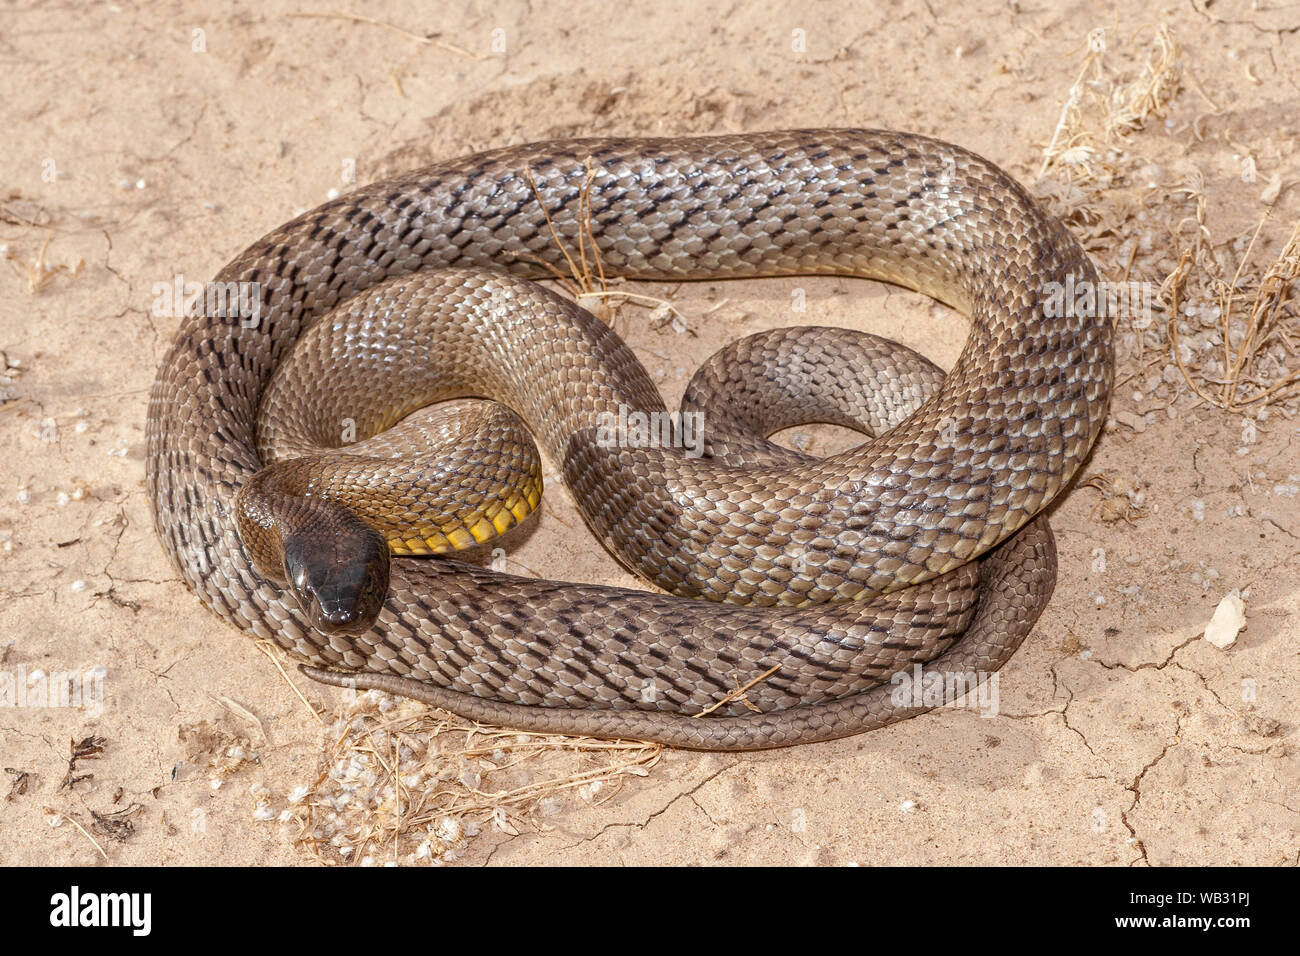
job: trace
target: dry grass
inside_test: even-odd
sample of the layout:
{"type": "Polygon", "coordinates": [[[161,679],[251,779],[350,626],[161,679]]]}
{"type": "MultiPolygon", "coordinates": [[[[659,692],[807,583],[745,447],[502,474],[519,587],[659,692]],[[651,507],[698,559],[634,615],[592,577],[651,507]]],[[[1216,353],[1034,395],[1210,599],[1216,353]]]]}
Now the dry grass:
{"type": "MultiPolygon", "coordinates": [[[[472,60],[481,61],[487,58],[484,55],[472,52],[440,39],[439,34],[420,35],[389,23],[365,16],[347,13],[292,12],[285,15],[291,18],[334,19],[381,27],[422,44],[431,46],[472,60]]],[[[398,83],[394,72],[394,84],[398,83]]]]}
{"type": "Polygon", "coordinates": [[[1166,117],[1183,85],[1184,70],[1178,46],[1169,27],[1160,24],[1145,43],[1137,44],[1112,37],[1101,27],[1090,32],[1082,46],[1082,64],[1065,98],[1050,140],[1044,147],[1034,191],[1072,228],[1105,271],[1127,283],[1136,264],[1158,268],[1154,262],[1138,263],[1139,243],[1133,236],[1132,219],[1140,212],[1129,191],[1146,162],[1137,150],[1140,132],[1149,128],[1154,120],[1166,117]],[[1120,252],[1113,263],[1104,261],[1111,249],[1120,252]],[[1135,47],[1146,52],[1145,59],[1134,53],[1135,47]]]}
{"type": "Polygon", "coordinates": [[[1105,474],[1096,474],[1081,483],[1080,487],[1094,488],[1102,495],[1090,516],[1109,524],[1121,521],[1131,524],[1148,516],[1144,494],[1135,483],[1122,476],[1116,477],[1105,474]]]}
{"type": "Polygon", "coordinates": [[[659,760],[661,746],[637,741],[610,741],[518,732],[480,725],[409,701],[369,692],[350,695],[350,707],[326,732],[332,739],[322,770],[312,785],[289,794],[286,808],[277,815],[268,802],[259,811],[259,818],[298,826],[296,841],[322,863],[336,865],[444,864],[460,857],[472,839],[487,831],[513,835],[550,829],[544,818],[563,809],[575,799],[595,805],[615,796],[630,777],[646,777],[659,760]]]}
{"type": "Polygon", "coordinates": [[[4,249],[4,256],[24,284],[26,290],[29,295],[36,295],[45,291],[55,278],[61,275],[69,279],[77,277],[85,261],[79,260],[73,264],[52,264],[45,258],[53,237],[52,231],[45,239],[37,256],[30,260],[20,260],[8,249],[4,249]]]}
{"type": "Polygon", "coordinates": [[[1225,278],[1216,258],[1205,255],[1205,245],[1199,241],[1183,251],[1178,268],[1169,275],[1161,292],[1168,305],[1166,328],[1178,369],[1197,396],[1210,405],[1232,412],[1250,411],[1300,398],[1300,368],[1295,367],[1300,353],[1300,302],[1295,294],[1295,283],[1300,274],[1300,222],[1296,223],[1276,256],[1260,271],[1254,255],[1261,231],[1270,216],[1264,214],[1230,280],[1225,278]],[[1188,326],[1188,307],[1196,308],[1189,288],[1199,287],[1200,296],[1212,298],[1216,303],[1206,317],[1217,324],[1218,356],[1213,350],[1193,349],[1184,344],[1179,326],[1188,326]]]}
{"type": "Polygon", "coordinates": [[[542,211],[553,241],[566,263],[567,272],[535,256],[522,257],[539,264],[571,295],[579,306],[594,314],[611,327],[615,327],[618,305],[624,302],[649,308],[649,319],[658,328],[670,325],[675,332],[695,334],[684,315],[667,299],[610,287],[601,259],[592,224],[590,188],[598,172],[588,160],[584,181],[579,193],[579,201],[576,257],[560,236],[538,190],[531,168],[525,167],[525,174],[542,211]]]}
{"type": "MultiPolygon", "coordinates": [[[[1204,120],[1222,112],[1182,62],[1180,48],[1167,25],[1158,25],[1145,45],[1146,57],[1140,66],[1122,64],[1124,48],[1100,28],[1089,33],[1079,72],[1066,97],[1054,133],[1043,152],[1037,193],[1072,225],[1105,273],[1126,283],[1132,274],[1161,277],[1155,303],[1165,311],[1163,323],[1130,315],[1120,329],[1122,364],[1132,363],[1122,382],[1131,378],[1181,387],[1183,396],[1232,412],[1255,410],[1300,398],[1300,375],[1294,357],[1300,336],[1293,283],[1300,272],[1300,223],[1286,239],[1267,240],[1263,231],[1284,188],[1276,174],[1260,197],[1267,207],[1252,235],[1217,242],[1208,222],[1207,180],[1199,168],[1186,161],[1181,183],[1171,188],[1158,181],[1167,167],[1142,151],[1152,145],[1137,135],[1155,120],[1167,117],[1184,86],[1190,86],[1209,108],[1191,120],[1186,155],[1204,141],[1204,120]],[[1148,377],[1156,364],[1164,367],[1156,378],[1148,377]],[[1271,259],[1262,250],[1277,243],[1271,259]]],[[[1254,173],[1254,159],[1250,148],[1233,144],[1254,173]]]]}
{"type": "Polygon", "coordinates": [[[1093,29],[1087,37],[1083,64],[1068,94],[1050,141],[1044,149],[1039,179],[1054,171],[1063,175],[1067,182],[1075,183],[1107,178],[1114,172],[1116,155],[1126,137],[1145,128],[1154,119],[1164,117],[1183,80],[1178,47],[1167,24],[1155,30],[1150,53],[1137,76],[1129,80],[1112,73],[1107,62],[1108,40],[1105,28],[1093,29]]]}
{"type": "MultiPolygon", "coordinates": [[[[573,793],[590,805],[616,795],[628,778],[647,776],[658,760],[663,747],[652,743],[520,732],[479,724],[419,702],[374,691],[343,691],[344,710],[334,716],[310,702],[281,663],[282,652],[268,641],[257,645],[275,664],[313,718],[322,723],[322,761],[313,781],[277,798],[263,787],[253,787],[255,821],[293,826],[292,839],[323,865],[442,865],[458,858],[474,838],[489,830],[510,835],[550,829],[543,819],[573,793]]],[[[205,724],[189,733],[192,762],[206,761],[215,780],[231,776],[257,755],[249,741],[205,724]]],[[[217,702],[246,723],[242,708],[221,698],[217,702]]]]}

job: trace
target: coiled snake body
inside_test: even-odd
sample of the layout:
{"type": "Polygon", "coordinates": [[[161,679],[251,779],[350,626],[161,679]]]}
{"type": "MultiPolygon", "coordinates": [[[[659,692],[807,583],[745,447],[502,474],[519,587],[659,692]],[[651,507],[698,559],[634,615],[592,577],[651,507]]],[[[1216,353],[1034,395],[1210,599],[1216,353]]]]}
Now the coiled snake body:
{"type": "MultiPolygon", "coordinates": [[[[996,671],[1029,631],[1053,589],[1056,553],[1041,511],[1073,475],[1101,429],[1113,375],[1111,324],[1107,317],[1044,308],[1054,283],[1084,288],[1098,276],[1077,242],[1002,170],[965,150],[925,137],[884,131],[814,130],[704,138],[574,140],[500,149],[360,188],[273,231],[223,269],[216,281],[258,283],[261,309],[256,323],[214,314],[187,318],[162,365],[149,403],[148,491],[159,535],[185,580],[216,613],[305,660],[315,678],[411,695],[476,718],[528,729],[653,739],[703,750],[771,747],[854,734],[929,709],[896,697],[887,675],[914,662],[934,674],[996,671]],[[517,578],[446,560],[395,559],[379,619],[358,635],[318,629],[278,582],[258,572],[236,527],[237,498],[260,468],[258,408],[289,353],[357,358],[364,372],[338,379],[307,433],[347,416],[379,429],[404,414],[370,393],[365,377],[381,367],[396,370],[395,391],[423,389],[424,400],[487,394],[511,405],[555,458],[594,532],[618,557],[672,595],[517,578]],[[826,460],[747,448],[743,435],[697,459],[675,449],[599,448],[590,417],[611,403],[662,410],[662,400],[624,345],[578,308],[513,276],[538,277],[564,261],[551,230],[577,247],[582,203],[606,273],[643,280],[840,273],[888,280],[937,296],[971,316],[969,341],[941,388],[905,422],[826,460]],[[777,672],[748,691],[748,701],[717,705],[732,689],[776,664],[777,672]],[[425,347],[393,345],[436,313],[425,347]]],[[[786,363],[819,346],[817,334],[765,342],[786,363]]],[[[765,376],[759,355],[754,389],[780,389],[780,368],[765,376]]]]}

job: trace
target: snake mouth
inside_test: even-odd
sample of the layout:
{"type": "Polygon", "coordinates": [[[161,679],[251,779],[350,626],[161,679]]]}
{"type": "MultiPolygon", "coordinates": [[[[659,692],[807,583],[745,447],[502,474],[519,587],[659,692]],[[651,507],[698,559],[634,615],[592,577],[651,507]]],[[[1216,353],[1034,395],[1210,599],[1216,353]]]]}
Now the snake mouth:
{"type": "Polygon", "coordinates": [[[318,588],[307,587],[305,596],[295,588],[299,601],[306,604],[304,608],[314,626],[321,630],[346,633],[357,633],[366,629],[373,623],[375,615],[368,613],[361,587],[334,586],[318,588]]]}

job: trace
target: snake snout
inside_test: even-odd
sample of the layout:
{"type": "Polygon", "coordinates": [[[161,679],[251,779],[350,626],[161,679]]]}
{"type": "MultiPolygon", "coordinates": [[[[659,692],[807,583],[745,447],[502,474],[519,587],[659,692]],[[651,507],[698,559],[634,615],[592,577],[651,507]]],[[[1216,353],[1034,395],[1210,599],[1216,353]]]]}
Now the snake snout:
{"type": "Polygon", "coordinates": [[[328,529],[310,528],[284,535],[284,576],[298,603],[315,628],[326,633],[359,634],[373,626],[387,596],[390,564],[389,545],[383,537],[358,520],[354,519],[328,529]]]}

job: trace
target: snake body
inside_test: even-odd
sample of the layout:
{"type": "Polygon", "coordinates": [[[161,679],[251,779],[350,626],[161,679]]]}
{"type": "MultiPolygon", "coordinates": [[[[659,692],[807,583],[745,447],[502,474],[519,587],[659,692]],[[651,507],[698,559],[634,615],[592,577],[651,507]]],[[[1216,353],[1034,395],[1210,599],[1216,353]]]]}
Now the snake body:
{"type": "MultiPolygon", "coordinates": [[[[1101,428],[1113,375],[1112,329],[1107,317],[1044,308],[1053,283],[1095,284],[1096,271],[1075,240],[1004,172],[966,150],[924,137],[884,131],[816,130],[705,138],[576,140],[506,148],[362,187],[277,229],[225,266],[216,281],[258,283],[261,309],[255,324],[219,314],[187,319],[161,367],[149,404],[148,490],[159,535],[184,579],[213,611],[301,657],[318,680],[398,691],[476,717],[523,728],[655,739],[686,748],[739,749],[778,746],[857,733],[929,708],[895,698],[886,670],[909,658],[933,672],[994,672],[1026,635],[1051,594],[1056,554],[1041,511],[1077,470],[1101,428]],[[262,466],[256,422],[274,373],[297,343],[331,352],[366,352],[356,335],[307,343],[312,324],[338,307],[337,315],[361,322],[437,309],[442,329],[431,350],[390,353],[400,383],[439,397],[500,392],[556,458],[593,531],[627,564],[661,585],[670,595],[515,578],[451,561],[393,560],[384,610],[360,635],[322,632],[251,560],[234,521],[238,494],[262,466]],[[883,279],[933,294],[971,316],[969,341],[941,389],[906,421],[847,452],[821,460],[745,459],[741,434],[702,459],[656,449],[600,449],[590,426],[591,411],[612,401],[655,410],[663,401],[620,341],[585,320],[559,297],[529,294],[516,276],[538,277],[564,262],[554,234],[576,246],[586,216],[606,273],[645,280],[841,273],[883,279]],[[718,700],[772,663],[782,668],[747,695],[761,713],[718,700]],[[553,357],[545,374],[500,369],[523,353],[553,357]],[[909,631],[942,604],[947,624],[909,631]],[[509,306],[526,298],[532,311],[520,320],[509,306]],[[505,329],[523,340],[505,348],[505,329]]],[[[396,415],[366,404],[364,385],[340,380],[321,421],[396,415]]]]}

